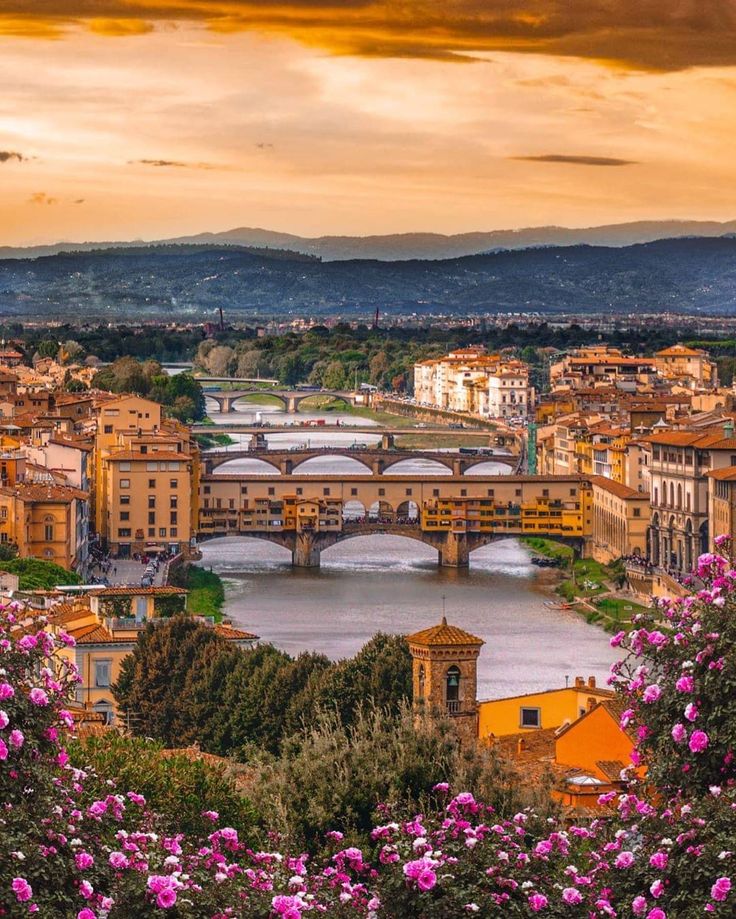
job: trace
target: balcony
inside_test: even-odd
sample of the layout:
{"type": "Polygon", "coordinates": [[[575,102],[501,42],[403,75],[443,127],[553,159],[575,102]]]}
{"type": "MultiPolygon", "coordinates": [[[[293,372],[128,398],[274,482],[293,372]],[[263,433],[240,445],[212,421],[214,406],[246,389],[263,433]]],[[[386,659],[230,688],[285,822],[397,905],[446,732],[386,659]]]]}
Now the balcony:
{"type": "Polygon", "coordinates": [[[447,715],[456,715],[460,714],[461,708],[461,704],[459,700],[447,700],[446,704],[447,708],[447,715]]]}

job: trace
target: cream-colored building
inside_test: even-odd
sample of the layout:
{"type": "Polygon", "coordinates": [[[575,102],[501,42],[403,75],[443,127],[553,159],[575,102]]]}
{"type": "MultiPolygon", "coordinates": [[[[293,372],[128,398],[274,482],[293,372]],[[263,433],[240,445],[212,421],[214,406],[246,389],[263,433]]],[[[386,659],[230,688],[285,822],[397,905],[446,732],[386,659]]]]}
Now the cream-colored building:
{"type": "Polygon", "coordinates": [[[481,347],[458,349],[441,358],[420,362],[414,365],[414,396],[418,403],[451,411],[470,413],[487,417],[506,418],[527,414],[530,398],[528,367],[521,361],[505,358],[498,354],[486,354],[481,347]]]}
{"type": "Polygon", "coordinates": [[[690,348],[680,343],[656,352],[654,359],[658,374],[663,379],[696,389],[715,389],[718,385],[717,365],[705,351],[690,348]]]}
{"type": "Polygon", "coordinates": [[[607,563],[622,557],[634,555],[645,558],[647,554],[647,541],[650,513],[649,495],[612,480],[595,475],[591,480],[593,495],[593,514],[592,549],[593,557],[600,562],[607,563]]]}

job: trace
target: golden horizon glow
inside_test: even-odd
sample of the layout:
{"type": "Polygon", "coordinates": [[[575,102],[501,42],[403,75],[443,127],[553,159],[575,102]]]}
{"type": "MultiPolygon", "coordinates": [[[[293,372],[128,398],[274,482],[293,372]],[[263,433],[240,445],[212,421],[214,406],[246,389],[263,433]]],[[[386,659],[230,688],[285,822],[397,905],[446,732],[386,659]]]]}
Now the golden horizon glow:
{"type": "Polygon", "coordinates": [[[5,0],[0,11],[0,68],[4,89],[0,112],[0,246],[71,240],[156,239],[248,225],[307,235],[432,231],[449,233],[544,225],[588,226],[647,219],[731,219],[736,217],[736,162],[731,153],[736,127],[736,12],[724,2],[618,2],[607,9],[579,0],[494,0],[301,2],[212,0],[5,0]]]}

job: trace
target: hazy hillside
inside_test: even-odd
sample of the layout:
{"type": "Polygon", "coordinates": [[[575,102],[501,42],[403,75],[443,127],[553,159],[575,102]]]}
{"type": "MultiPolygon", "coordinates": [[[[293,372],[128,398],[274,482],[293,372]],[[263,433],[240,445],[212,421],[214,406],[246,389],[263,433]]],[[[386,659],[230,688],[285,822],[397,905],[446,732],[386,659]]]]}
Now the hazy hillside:
{"type": "Polygon", "coordinates": [[[617,249],[583,246],[510,251],[437,261],[394,261],[360,260],[327,262],[290,252],[205,246],[123,249],[58,255],[36,259],[0,261],[0,314],[49,316],[210,315],[221,305],[227,313],[369,315],[378,305],[384,313],[472,313],[502,311],[609,311],[619,312],[671,310],[736,313],[736,238],[667,240],[617,249]]]}
{"type": "Polygon", "coordinates": [[[448,235],[428,233],[412,233],[364,237],[342,236],[327,236],[309,238],[257,228],[243,227],[216,233],[206,233],[148,243],[139,240],[121,243],[109,242],[60,243],[26,248],[0,246],[0,258],[21,258],[51,255],[63,251],[89,251],[102,248],[139,246],[146,247],[153,244],[182,244],[233,245],[266,248],[288,249],[297,252],[316,255],[326,260],[362,258],[391,260],[452,258],[506,249],[519,249],[540,246],[566,246],[583,244],[601,246],[625,246],[668,238],[695,237],[716,237],[736,232],[736,221],[723,223],[699,221],[643,221],[579,229],[550,226],[517,230],[505,230],[448,235]]]}

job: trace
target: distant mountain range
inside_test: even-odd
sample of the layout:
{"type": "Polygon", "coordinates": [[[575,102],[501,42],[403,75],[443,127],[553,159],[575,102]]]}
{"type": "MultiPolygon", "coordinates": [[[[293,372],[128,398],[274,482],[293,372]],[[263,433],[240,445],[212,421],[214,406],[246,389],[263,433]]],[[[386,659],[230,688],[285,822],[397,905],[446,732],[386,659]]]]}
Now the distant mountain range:
{"type": "Polygon", "coordinates": [[[644,221],[575,229],[554,226],[449,235],[430,233],[410,233],[361,237],[349,236],[325,236],[309,238],[257,228],[243,227],[225,231],[153,241],[59,243],[32,247],[0,247],[0,258],[28,258],[51,255],[64,251],[90,251],[95,249],[142,247],[159,244],[189,244],[224,245],[284,249],[320,257],[325,260],[370,259],[394,261],[410,259],[444,259],[508,249],[512,250],[544,246],[568,246],[584,244],[598,246],[619,247],[669,238],[692,237],[715,237],[736,233],[736,220],[727,222],[695,221],[644,221]]]}
{"type": "Polygon", "coordinates": [[[604,312],[621,313],[673,311],[736,314],[736,237],[669,239],[619,248],[595,246],[533,248],[440,260],[371,260],[327,261],[294,252],[215,245],[178,245],[112,249],[0,261],[0,315],[77,318],[214,317],[216,308],[223,306],[227,317],[307,315],[322,316],[370,316],[378,306],[383,315],[471,314],[501,312],[604,312]]]}

